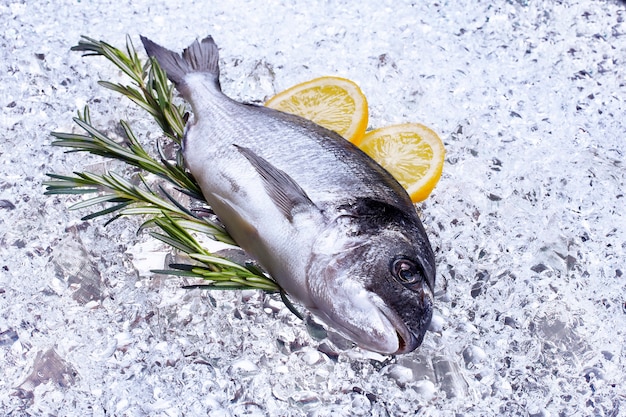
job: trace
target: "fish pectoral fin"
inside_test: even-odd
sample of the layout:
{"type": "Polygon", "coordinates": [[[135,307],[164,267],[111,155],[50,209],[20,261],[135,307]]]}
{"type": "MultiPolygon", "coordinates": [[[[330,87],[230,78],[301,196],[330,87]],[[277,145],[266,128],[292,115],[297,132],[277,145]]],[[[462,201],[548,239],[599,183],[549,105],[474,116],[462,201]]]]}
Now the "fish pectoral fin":
{"type": "Polygon", "coordinates": [[[250,162],[262,179],[266,190],[269,196],[274,203],[290,222],[292,221],[296,211],[305,207],[318,209],[305,192],[288,174],[274,166],[266,160],[258,155],[250,149],[242,146],[234,145],[243,156],[250,162]]]}

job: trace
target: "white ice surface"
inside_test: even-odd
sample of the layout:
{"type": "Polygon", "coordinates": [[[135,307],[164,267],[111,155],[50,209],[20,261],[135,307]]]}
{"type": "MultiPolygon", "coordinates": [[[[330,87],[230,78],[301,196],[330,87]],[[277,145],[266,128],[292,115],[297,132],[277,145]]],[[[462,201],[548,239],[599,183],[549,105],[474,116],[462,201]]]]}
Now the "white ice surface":
{"type": "Polygon", "coordinates": [[[624,217],[626,165],[626,3],[617,0],[379,1],[357,3],[344,1],[67,1],[1,1],[0,5],[0,415],[117,416],[354,416],[497,416],[626,416],[626,221],[624,217]],[[73,198],[43,196],[44,173],[106,168],[99,159],[50,147],[50,130],[70,131],[76,110],[89,103],[95,123],[113,133],[118,119],[128,119],[146,142],[155,142],[159,130],[135,106],[96,85],[97,79],[124,79],[101,58],[84,58],[68,49],[84,34],[122,47],[128,33],[136,46],[141,33],[170,48],[181,49],[197,37],[213,34],[222,52],[222,84],[226,92],[238,100],[259,101],[296,83],[322,75],[340,75],[357,81],[369,99],[371,128],[406,121],[423,122],[439,132],[448,150],[442,181],[421,209],[438,258],[436,317],[422,347],[412,354],[389,359],[322,340],[274,300],[254,292],[210,294],[180,289],[180,280],[146,276],[152,250],[156,269],[163,267],[163,248],[152,245],[146,235],[135,236],[137,221],[123,219],[103,228],[103,221],[80,222],[81,213],[67,211],[73,198]],[[137,271],[132,257],[142,258],[137,271]]]}

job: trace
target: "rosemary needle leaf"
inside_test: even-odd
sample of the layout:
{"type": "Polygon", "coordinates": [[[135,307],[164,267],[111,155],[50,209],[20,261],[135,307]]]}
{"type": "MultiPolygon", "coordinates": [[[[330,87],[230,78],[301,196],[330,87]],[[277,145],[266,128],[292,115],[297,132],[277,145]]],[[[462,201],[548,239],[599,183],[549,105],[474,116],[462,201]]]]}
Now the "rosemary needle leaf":
{"type": "Polygon", "coordinates": [[[150,232],[150,235],[154,238],[163,242],[183,252],[188,253],[193,251],[193,248],[186,245],[180,240],[160,233],[154,232],[150,232]]]}
{"type": "MultiPolygon", "coordinates": [[[[128,202],[126,203],[121,203],[117,205],[106,208],[97,212],[92,213],[81,218],[82,221],[90,220],[94,218],[110,214],[120,210],[129,204],[131,204],[128,202]]],[[[108,224],[119,217],[120,216],[116,216],[112,218],[105,224],[108,224]]]]}
{"type": "Polygon", "coordinates": [[[114,195],[103,195],[95,197],[84,200],[69,207],[70,210],[76,210],[86,208],[98,204],[110,202],[113,203],[127,203],[131,202],[128,199],[114,195]]]}

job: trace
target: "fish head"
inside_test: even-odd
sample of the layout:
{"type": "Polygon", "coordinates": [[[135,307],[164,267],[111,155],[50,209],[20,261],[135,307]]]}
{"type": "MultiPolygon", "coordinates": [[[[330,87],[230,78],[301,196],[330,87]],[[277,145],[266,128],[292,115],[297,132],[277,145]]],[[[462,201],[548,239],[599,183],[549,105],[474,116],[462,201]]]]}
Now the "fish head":
{"type": "MultiPolygon", "coordinates": [[[[384,222],[373,227],[363,223],[364,219],[351,217],[341,219],[322,233],[323,238],[319,239],[309,263],[308,286],[312,305],[308,306],[311,312],[331,327],[346,336],[361,348],[385,354],[398,354],[411,352],[421,344],[432,317],[435,279],[435,264],[434,255],[421,223],[402,218],[384,222]]],[[[372,219],[365,219],[366,223],[372,219]]]]}

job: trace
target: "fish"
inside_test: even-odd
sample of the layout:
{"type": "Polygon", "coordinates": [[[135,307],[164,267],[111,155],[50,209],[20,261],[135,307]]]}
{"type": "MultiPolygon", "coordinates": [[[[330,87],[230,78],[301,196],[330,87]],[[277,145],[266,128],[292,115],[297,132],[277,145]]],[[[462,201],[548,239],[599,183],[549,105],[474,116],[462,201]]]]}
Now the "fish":
{"type": "Polygon", "coordinates": [[[327,326],[341,334],[363,349],[389,355],[409,353],[421,345],[432,318],[436,269],[434,253],[416,209],[403,187],[380,165],[340,135],[303,118],[259,105],[237,102],[223,93],[220,85],[219,49],[211,36],[195,41],[180,54],[167,49],[141,35],[141,40],[148,55],[157,61],[177,90],[190,105],[193,116],[187,123],[182,143],[185,165],[198,183],[207,202],[236,243],[260,264],[290,297],[298,302],[327,326]]]}

